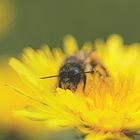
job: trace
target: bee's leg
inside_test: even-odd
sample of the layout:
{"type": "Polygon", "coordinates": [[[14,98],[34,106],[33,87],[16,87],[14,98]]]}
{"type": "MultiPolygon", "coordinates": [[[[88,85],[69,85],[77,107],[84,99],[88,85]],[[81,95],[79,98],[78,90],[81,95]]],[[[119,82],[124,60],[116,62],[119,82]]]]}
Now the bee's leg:
{"type": "Polygon", "coordinates": [[[84,92],[86,85],[86,74],[85,76],[84,74],[82,79],[84,84],[83,89],[84,92]]]}
{"type": "Polygon", "coordinates": [[[59,80],[58,86],[60,89],[61,87],[62,89],[61,80],[59,80]]]}
{"type": "Polygon", "coordinates": [[[99,65],[103,70],[105,74],[106,77],[110,76],[109,75],[107,70],[103,64],[102,66],[101,62],[99,65]]]}
{"type": "Polygon", "coordinates": [[[91,74],[95,74],[93,73],[95,72],[99,74],[99,76],[103,76],[103,75],[107,77],[109,76],[107,71],[104,65],[100,63],[97,63],[92,61],[90,64],[91,66],[91,72],[92,70],[91,74]],[[94,69],[97,67],[95,66],[101,66],[99,67],[103,70],[102,71],[104,71],[104,75],[101,71],[94,69]]]}
{"type": "Polygon", "coordinates": [[[100,76],[100,77],[103,76],[101,72],[100,71],[95,69],[94,72],[100,76]]]}
{"type": "Polygon", "coordinates": [[[95,71],[94,70],[95,66],[96,68],[97,63],[93,61],[91,63],[90,61],[91,69],[91,74],[94,74],[95,71]]]}
{"type": "Polygon", "coordinates": [[[101,65],[106,74],[107,78],[109,75],[107,69],[102,65],[101,65]]]}
{"type": "Polygon", "coordinates": [[[73,92],[75,92],[77,88],[77,84],[74,84],[73,87],[72,87],[69,89],[73,92]]]}

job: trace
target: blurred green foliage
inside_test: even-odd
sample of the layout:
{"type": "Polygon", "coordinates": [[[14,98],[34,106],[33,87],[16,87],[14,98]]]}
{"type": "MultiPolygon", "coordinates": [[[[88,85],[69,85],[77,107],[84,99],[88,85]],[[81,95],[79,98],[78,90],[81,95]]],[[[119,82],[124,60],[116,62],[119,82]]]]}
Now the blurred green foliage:
{"type": "Polygon", "coordinates": [[[132,0],[134,1],[126,0],[104,0],[106,1],[100,0],[37,0],[14,0],[16,8],[16,18],[15,23],[13,28],[6,38],[0,41],[0,54],[2,55],[19,53],[25,47],[30,46],[34,48],[38,48],[43,43],[48,43],[50,47],[62,47],[62,38],[67,34],[71,34],[75,36],[78,40],[81,45],[85,40],[90,40],[94,41],[97,38],[105,38],[109,35],[113,33],[121,34],[125,39],[126,43],[136,42],[140,42],[140,27],[139,29],[140,21],[140,15],[139,17],[140,10],[139,6],[140,2],[139,0],[132,0]]]}

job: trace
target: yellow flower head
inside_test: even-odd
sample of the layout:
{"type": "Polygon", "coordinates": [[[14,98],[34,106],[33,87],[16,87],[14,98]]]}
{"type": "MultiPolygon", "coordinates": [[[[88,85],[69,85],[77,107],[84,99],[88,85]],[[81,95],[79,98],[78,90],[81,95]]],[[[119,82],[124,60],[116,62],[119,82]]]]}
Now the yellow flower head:
{"type": "Polygon", "coordinates": [[[31,49],[26,49],[26,50],[23,56],[22,62],[16,59],[11,59],[10,64],[17,72],[20,76],[41,98],[36,98],[36,96],[31,96],[36,100],[40,102],[41,106],[36,108],[29,106],[22,110],[15,113],[18,114],[23,115],[30,119],[35,120],[44,121],[48,127],[75,127],[82,131],[82,132],[86,134],[85,140],[91,140],[95,139],[99,140],[110,139],[132,139],[133,134],[139,134],[140,128],[140,72],[139,74],[140,68],[140,44],[133,44],[129,46],[125,46],[121,37],[116,35],[112,35],[106,42],[100,40],[96,41],[96,52],[100,57],[109,74],[109,76],[102,77],[97,74],[88,74],[87,77],[88,77],[85,91],[80,90],[80,88],[74,93],[69,90],[65,90],[57,88],[56,92],[52,94],[53,90],[56,86],[55,84],[57,79],[47,80],[43,81],[37,78],[46,75],[44,74],[50,75],[58,73],[59,68],[66,56],[73,54],[78,51],[76,42],[73,38],[69,37],[65,40],[65,53],[58,49],[53,49],[52,52],[46,47],[42,49],[37,51],[37,52],[31,49]]]}
{"type": "MultiPolygon", "coordinates": [[[[38,50],[34,50],[31,48],[27,48],[25,49],[23,54],[21,60],[19,60],[15,58],[11,58],[10,63],[10,64],[12,67],[18,74],[22,80],[30,89],[31,90],[30,95],[39,98],[41,98],[40,94],[45,95],[46,97],[46,93],[51,93],[55,91],[57,86],[58,82],[57,78],[52,78],[44,80],[41,79],[41,77],[53,75],[58,75],[59,69],[63,63],[64,59],[69,56],[76,54],[79,50],[78,45],[76,41],[72,36],[68,35],[64,38],[64,44],[63,51],[59,48],[53,48],[52,50],[45,44],[40,47],[42,48],[38,50]]],[[[88,42],[86,42],[81,49],[87,51],[91,50],[92,46],[92,44],[88,42]]]]}

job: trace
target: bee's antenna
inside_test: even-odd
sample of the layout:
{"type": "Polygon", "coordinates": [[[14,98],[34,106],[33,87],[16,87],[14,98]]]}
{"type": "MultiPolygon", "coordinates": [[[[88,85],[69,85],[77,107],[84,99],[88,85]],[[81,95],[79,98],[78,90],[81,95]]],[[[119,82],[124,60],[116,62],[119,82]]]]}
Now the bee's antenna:
{"type": "Polygon", "coordinates": [[[39,79],[45,79],[52,78],[59,77],[59,75],[51,75],[53,76],[48,76],[42,77],[39,79]]]}
{"type": "MultiPolygon", "coordinates": [[[[59,77],[59,75],[53,75],[49,76],[42,77],[39,79],[43,79],[54,78],[59,77]]],[[[86,73],[93,73],[95,71],[85,71],[87,72],[83,72],[86,73]]]]}
{"type": "Polygon", "coordinates": [[[87,72],[83,72],[86,73],[94,73],[94,71],[85,71],[87,72]]]}

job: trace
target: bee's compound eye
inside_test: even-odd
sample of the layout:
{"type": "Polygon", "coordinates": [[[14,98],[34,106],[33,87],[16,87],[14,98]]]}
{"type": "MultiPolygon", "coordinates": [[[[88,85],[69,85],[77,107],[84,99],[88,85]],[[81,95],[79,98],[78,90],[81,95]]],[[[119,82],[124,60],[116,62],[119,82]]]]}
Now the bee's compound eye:
{"type": "Polygon", "coordinates": [[[73,73],[75,74],[73,75],[76,75],[80,73],[79,69],[74,69],[73,73]]]}
{"type": "Polygon", "coordinates": [[[67,75],[67,71],[65,69],[61,69],[59,73],[60,77],[65,77],[67,75]]]}

